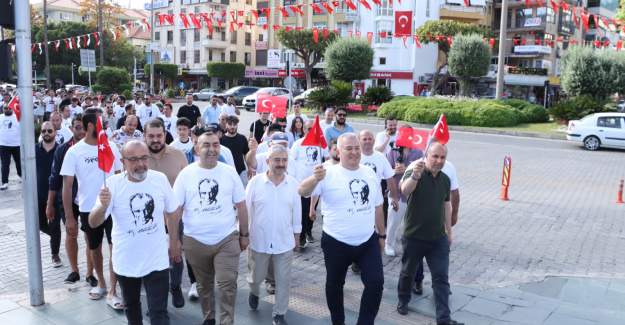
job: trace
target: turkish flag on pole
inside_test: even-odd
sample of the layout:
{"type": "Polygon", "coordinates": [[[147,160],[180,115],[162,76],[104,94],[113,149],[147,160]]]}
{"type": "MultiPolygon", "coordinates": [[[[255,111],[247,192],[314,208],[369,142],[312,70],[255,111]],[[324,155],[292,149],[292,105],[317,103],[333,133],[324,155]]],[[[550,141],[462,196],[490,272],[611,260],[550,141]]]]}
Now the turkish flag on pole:
{"type": "Polygon", "coordinates": [[[14,96],[13,96],[7,105],[14,113],[15,114],[18,121],[20,121],[21,112],[20,109],[19,99],[17,95],[16,95],[14,96]]]}
{"type": "Polygon", "coordinates": [[[398,134],[396,140],[395,145],[399,147],[406,147],[412,149],[418,149],[424,151],[428,142],[429,134],[428,130],[423,130],[415,129],[411,127],[402,127],[398,129],[398,134]]]}
{"type": "Polygon", "coordinates": [[[436,140],[438,142],[442,144],[446,144],[449,140],[450,135],[449,132],[447,123],[446,118],[444,114],[442,114],[439,119],[438,121],[430,132],[430,141],[436,140]]]}
{"type": "Polygon", "coordinates": [[[412,36],[412,11],[395,11],[395,36],[412,36]]]}
{"type": "Polygon", "coordinates": [[[272,113],[273,117],[282,118],[286,118],[287,103],[288,99],[283,97],[276,96],[272,96],[268,94],[258,94],[256,102],[256,111],[260,113],[266,113],[264,112],[272,113]]]}
{"type": "Polygon", "coordinates": [[[96,124],[96,131],[98,135],[98,167],[106,173],[109,173],[114,163],[115,156],[114,155],[111,148],[105,131],[103,130],[101,118],[98,116],[96,124]]]}
{"type": "Polygon", "coordinates": [[[320,126],[319,118],[318,114],[315,119],[314,124],[308,132],[301,144],[302,146],[306,145],[307,146],[318,146],[324,149],[328,146],[324,136],[323,132],[320,126]]]}

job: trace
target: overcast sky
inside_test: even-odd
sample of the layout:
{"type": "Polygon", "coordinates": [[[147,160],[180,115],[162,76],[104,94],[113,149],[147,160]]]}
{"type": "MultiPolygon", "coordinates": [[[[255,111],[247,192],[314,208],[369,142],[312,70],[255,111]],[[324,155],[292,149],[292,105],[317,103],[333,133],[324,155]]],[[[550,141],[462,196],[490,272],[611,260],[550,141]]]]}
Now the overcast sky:
{"type": "MultiPolygon", "coordinates": [[[[111,0],[125,7],[136,8],[141,9],[143,8],[146,1],[151,1],[149,0],[111,0]]],[[[42,2],[42,0],[30,0],[30,3],[38,3],[42,2]]]]}

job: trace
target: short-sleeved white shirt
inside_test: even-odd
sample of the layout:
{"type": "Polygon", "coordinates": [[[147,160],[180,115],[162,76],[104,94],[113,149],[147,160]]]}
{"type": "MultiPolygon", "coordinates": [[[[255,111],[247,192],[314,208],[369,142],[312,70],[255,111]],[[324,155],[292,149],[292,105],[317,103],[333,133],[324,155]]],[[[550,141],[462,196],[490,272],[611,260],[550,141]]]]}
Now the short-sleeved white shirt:
{"type": "MultiPolygon", "coordinates": [[[[80,212],[87,213],[91,211],[94,206],[100,190],[103,185],[104,181],[103,171],[98,166],[98,149],[96,145],[87,144],[83,139],[68,149],[63,162],[60,173],[63,176],[74,176],[78,184],[78,188],[77,199],[80,212]]],[[[117,147],[112,143],[109,144],[115,157],[113,166],[110,171],[106,176],[107,178],[114,174],[114,172],[122,170],[121,155],[117,147]]]]}
{"type": "Polygon", "coordinates": [[[387,158],[383,154],[379,152],[374,150],[373,154],[368,156],[363,153],[361,156],[360,164],[368,167],[372,169],[375,173],[379,181],[388,179],[394,177],[394,171],[391,166],[387,158]]]}
{"type": "Polygon", "coordinates": [[[127,277],[142,277],[154,271],[166,270],[169,266],[168,239],[165,229],[164,212],[171,213],[175,212],[179,205],[166,176],[160,172],[149,169],[146,179],[141,182],[130,182],[125,174],[112,175],[107,181],[107,186],[111,194],[111,202],[107,208],[106,215],[111,215],[113,220],[112,237],[113,243],[112,262],[115,273],[127,277]]]}
{"type": "Polygon", "coordinates": [[[459,183],[457,176],[456,170],[455,166],[449,161],[447,159],[441,171],[446,174],[449,178],[450,180],[450,190],[453,191],[459,189],[460,184],[459,183]]]}
{"type": "Polygon", "coordinates": [[[215,245],[237,229],[238,225],[234,205],[245,200],[245,191],[241,179],[234,168],[220,162],[212,169],[201,168],[197,162],[189,165],[180,172],[174,184],[174,193],[183,207],[184,234],[193,238],[207,245],[215,245]]]}
{"type": "Polygon", "coordinates": [[[0,112],[0,146],[18,147],[21,145],[20,124],[16,117],[16,114],[14,113],[8,116],[0,112]]]}
{"type": "MultiPolygon", "coordinates": [[[[256,172],[257,174],[266,172],[269,168],[267,161],[269,154],[269,152],[265,152],[261,153],[257,153],[256,158],[256,172]]],[[[295,175],[296,171],[296,163],[291,156],[291,155],[288,156],[287,173],[290,175],[295,175]]]]}
{"type": "Polygon", "coordinates": [[[318,183],[312,195],[320,197],[322,215],[324,216],[323,231],[337,240],[352,246],[357,246],[367,241],[373,235],[375,224],[375,213],[376,207],[384,204],[379,181],[371,168],[362,165],[356,170],[349,170],[338,164],[326,168],[326,177],[318,183]]]}
{"type": "Polygon", "coordinates": [[[327,149],[323,149],[317,146],[306,146],[301,145],[304,139],[303,138],[294,142],[290,150],[289,155],[294,164],[294,177],[300,182],[313,174],[313,167],[322,163],[322,157],[327,157],[328,155],[327,149]]]}
{"type": "MultiPolygon", "coordinates": [[[[387,135],[386,131],[382,131],[377,133],[375,139],[374,146],[377,147],[384,143],[385,142],[388,135],[387,135]]],[[[395,134],[391,136],[389,141],[384,149],[383,154],[387,154],[392,148],[392,143],[393,145],[396,140],[397,134],[395,134]]]]}

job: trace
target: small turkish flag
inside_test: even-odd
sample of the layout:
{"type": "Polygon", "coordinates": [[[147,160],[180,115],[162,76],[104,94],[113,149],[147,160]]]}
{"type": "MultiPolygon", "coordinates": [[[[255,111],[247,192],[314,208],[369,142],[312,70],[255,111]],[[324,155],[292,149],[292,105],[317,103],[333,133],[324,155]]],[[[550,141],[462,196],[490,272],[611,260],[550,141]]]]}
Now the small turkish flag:
{"type": "Polygon", "coordinates": [[[114,163],[115,157],[110,146],[106,133],[103,129],[102,124],[101,118],[98,116],[96,124],[96,131],[98,135],[98,167],[106,173],[109,173],[114,163]]]}
{"type": "Polygon", "coordinates": [[[318,146],[324,149],[328,146],[324,136],[323,132],[320,126],[319,118],[318,114],[315,119],[314,124],[308,132],[301,144],[302,146],[306,145],[307,146],[318,146]]]}
{"type": "Polygon", "coordinates": [[[272,96],[268,94],[258,94],[256,102],[256,108],[257,112],[262,113],[267,112],[271,113],[273,117],[282,118],[286,118],[286,113],[287,103],[288,99],[283,97],[276,96],[272,96]]]}
{"type": "Polygon", "coordinates": [[[395,11],[395,36],[412,36],[412,11],[395,11]]]}
{"type": "Polygon", "coordinates": [[[422,151],[425,150],[429,135],[427,130],[423,130],[415,129],[411,127],[406,126],[399,128],[397,137],[395,143],[396,147],[404,147],[412,149],[418,149],[422,151]]]}
{"type": "Polygon", "coordinates": [[[14,96],[13,96],[7,105],[14,113],[15,114],[18,121],[20,120],[21,113],[20,108],[19,99],[17,95],[16,95],[14,96]]]}
{"type": "Polygon", "coordinates": [[[442,144],[446,144],[449,140],[450,136],[447,123],[446,118],[444,114],[442,114],[438,121],[430,132],[430,141],[435,140],[440,143],[442,144]]]}

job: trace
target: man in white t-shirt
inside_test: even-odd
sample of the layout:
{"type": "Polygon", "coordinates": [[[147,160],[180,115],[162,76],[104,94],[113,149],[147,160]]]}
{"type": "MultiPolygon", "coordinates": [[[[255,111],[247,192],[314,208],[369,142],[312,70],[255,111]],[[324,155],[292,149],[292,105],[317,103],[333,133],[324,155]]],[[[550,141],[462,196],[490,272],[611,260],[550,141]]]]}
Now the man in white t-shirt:
{"type": "Polygon", "coordinates": [[[72,118],[78,114],[83,114],[83,109],[81,105],[80,106],[80,101],[77,97],[73,97],[71,100],[71,104],[69,107],[70,111],[70,115],[72,118]]]}
{"type": "Polygon", "coordinates": [[[301,197],[297,194],[298,182],[294,177],[286,174],[288,160],[288,149],[281,145],[273,145],[269,148],[267,160],[269,167],[268,171],[257,175],[250,180],[246,190],[246,202],[250,217],[250,248],[248,252],[248,281],[250,285],[250,292],[248,302],[252,311],[258,308],[260,285],[267,274],[270,264],[275,280],[275,303],[272,314],[273,318],[273,324],[286,324],[285,315],[288,309],[291,274],[291,266],[293,258],[293,250],[300,236],[301,228],[301,197]]]}
{"type": "Polygon", "coordinates": [[[68,128],[71,129],[72,125],[72,121],[71,112],[69,108],[69,105],[65,105],[61,104],[59,110],[61,114],[63,126],[68,128]]]}
{"type": "Polygon", "coordinates": [[[142,97],[137,97],[136,111],[138,116],[140,120],[141,125],[146,125],[151,119],[161,116],[160,112],[157,106],[151,102],[151,97],[147,96],[144,103],[142,97]]]}
{"type": "Polygon", "coordinates": [[[191,128],[192,126],[190,120],[184,117],[177,118],[175,128],[176,126],[176,133],[177,135],[175,139],[170,145],[184,153],[188,163],[194,162],[194,158],[193,145],[194,147],[193,141],[191,137],[191,128]]]}
{"type": "Polygon", "coordinates": [[[334,109],[333,107],[327,107],[325,110],[324,115],[324,119],[320,119],[320,124],[321,130],[325,132],[325,129],[333,124],[335,116],[334,109]]]}
{"type": "MultiPolygon", "coordinates": [[[[246,161],[250,169],[255,171],[255,174],[265,173],[268,169],[267,161],[268,153],[267,151],[261,153],[257,153],[257,147],[251,147],[250,150],[246,156],[246,161]],[[251,154],[249,153],[254,152],[251,154]]],[[[282,145],[288,149],[288,137],[282,132],[274,132],[268,142],[268,146],[276,145],[282,145]]],[[[291,175],[295,173],[295,164],[292,160],[292,157],[289,157],[289,161],[288,172],[291,175]]]]}
{"type": "Polygon", "coordinates": [[[112,135],[111,140],[117,145],[121,148],[124,144],[131,140],[143,141],[143,133],[137,129],[138,125],[138,118],[134,115],[127,115],[123,126],[119,130],[115,130],[112,135]]]}
{"type": "Polygon", "coordinates": [[[393,149],[396,140],[397,134],[397,128],[398,122],[396,118],[392,117],[385,118],[385,130],[377,133],[375,139],[375,144],[374,146],[375,150],[380,152],[386,155],[389,151],[393,149]]]}
{"type": "Polygon", "coordinates": [[[21,178],[20,141],[20,122],[17,120],[16,115],[13,110],[6,105],[3,106],[3,112],[0,116],[0,150],[1,172],[1,177],[0,190],[4,190],[8,189],[8,185],[11,159],[12,156],[18,174],[21,178]]]}
{"type": "MultiPolygon", "coordinates": [[[[220,324],[233,324],[239,260],[241,251],[246,249],[249,243],[248,218],[243,185],[239,176],[234,168],[218,161],[221,147],[218,136],[211,132],[207,132],[198,137],[197,146],[200,160],[191,164],[182,170],[176,179],[174,186],[174,193],[183,208],[184,237],[182,241],[188,262],[192,267],[197,279],[197,286],[203,313],[204,324],[215,324],[215,280],[219,285],[220,324]]],[[[177,219],[168,232],[177,234],[177,219]]]]}
{"type": "MultiPolygon", "coordinates": [[[[106,177],[122,170],[121,155],[115,145],[111,143],[110,146],[115,157],[111,171],[106,175],[98,166],[98,150],[96,128],[97,117],[95,113],[85,113],[82,120],[86,130],[85,138],[69,148],[65,156],[60,173],[63,177],[63,188],[62,193],[63,203],[66,219],[66,229],[75,234],[78,219],[80,219],[80,229],[85,232],[98,279],[98,287],[94,287],[89,293],[89,297],[94,300],[100,299],[107,293],[106,282],[104,278],[103,267],[102,242],[105,232],[111,251],[112,247],[111,233],[112,223],[110,217],[101,225],[95,228],[90,227],[88,223],[88,216],[95,204],[100,189],[103,185],[106,177]],[[78,181],[78,192],[76,197],[79,209],[79,216],[74,215],[72,205],[72,189],[74,181],[78,181]]],[[[111,286],[107,302],[115,309],[123,309],[123,304],[116,294],[116,279],[112,267],[110,270],[111,286]]]]}
{"type": "MultiPolygon", "coordinates": [[[[50,113],[50,121],[55,129],[56,131],[56,135],[55,142],[58,144],[62,144],[70,140],[73,136],[73,134],[69,128],[63,126],[63,121],[61,115],[62,114],[57,111],[50,113]]],[[[42,139],[42,135],[40,135],[39,140],[40,142],[42,139]]]]}
{"type": "Polygon", "coordinates": [[[178,134],[176,128],[177,128],[177,124],[176,123],[178,118],[176,116],[172,115],[173,108],[171,104],[166,102],[163,106],[163,114],[161,117],[164,123],[164,124],[166,131],[170,133],[174,139],[174,140],[178,138],[178,134]]]}
{"type": "Polygon", "coordinates": [[[165,219],[169,224],[178,210],[179,205],[166,176],[160,172],[148,169],[149,149],[144,143],[134,140],[127,143],[122,150],[125,173],[112,176],[107,180],[107,184],[101,189],[94,208],[89,215],[89,226],[96,228],[104,223],[109,214],[113,220],[112,239],[115,243],[111,256],[113,269],[119,281],[126,308],[125,314],[129,324],[142,324],[142,317],[140,296],[142,284],[146,291],[150,322],[152,324],[169,324],[167,309],[170,257],[177,262],[181,262],[180,243],[172,240],[173,234],[169,235],[169,245],[165,225],[165,219]]]}
{"type": "Polygon", "coordinates": [[[353,133],[345,133],[338,137],[339,164],[326,168],[320,165],[316,166],[311,177],[307,178],[300,184],[299,191],[300,196],[319,195],[321,202],[321,210],[324,217],[323,230],[321,241],[327,275],[325,288],[327,302],[333,324],[345,324],[343,289],[346,273],[350,264],[355,261],[361,269],[361,277],[364,287],[357,324],[374,324],[381,302],[384,280],[381,251],[384,247],[385,231],[382,207],[383,201],[378,179],[371,168],[360,165],[361,151],[357,136],[353,133]]]}

